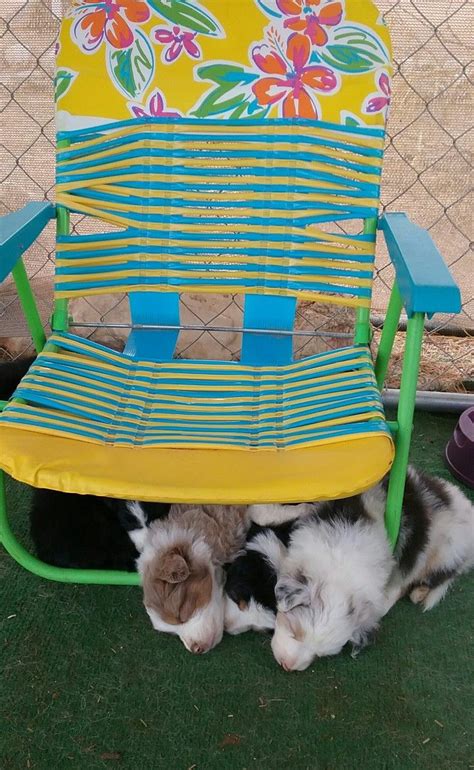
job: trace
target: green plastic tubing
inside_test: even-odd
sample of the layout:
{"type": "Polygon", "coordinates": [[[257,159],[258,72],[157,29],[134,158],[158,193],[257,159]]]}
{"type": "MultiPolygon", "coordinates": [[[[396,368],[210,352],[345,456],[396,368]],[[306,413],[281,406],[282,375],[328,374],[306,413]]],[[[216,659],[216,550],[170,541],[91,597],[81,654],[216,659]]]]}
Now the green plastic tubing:
{"type": "Polygon", "coordinates": [[[396,449],[394,462],[391,470],[388,490],[385,522],[387,531],[391,543],[394,548],[398,538],[411,439],[419,367],[424,327],[424,313],[416,313],[408,321],[400,388],[400,394],[397,415],[398,430],[395,438],[396,449]]]}
{"type": "Polygon", "coordinates": [[[377,384],[380,390],[383,388],[388,367],[398,326],[403,303],[397,284],[394,283],[391,294],[383,327],[375,365],[375,374],[377,384]]]}
{"type": "Polygon", "coordinates": [[[38,311],[36,302],[28,279],[23,260],[19,259],[12,271],[21,306],[37,353],[40,353],[45,344],[46,339],[42,323],[38,311]]]}
{"type": "MultiPolygon", "coordinates": [[[[356,311],[356,319],[354,341],[355,345],[366,345],[370,343],[371,336],[370,325],[370,308],[358,307],[356,311]]],[[[373,235],[377,230],[377,226],[378,222],[377,218],[368,218],[364,223],[363,233],[373,235]]]]}

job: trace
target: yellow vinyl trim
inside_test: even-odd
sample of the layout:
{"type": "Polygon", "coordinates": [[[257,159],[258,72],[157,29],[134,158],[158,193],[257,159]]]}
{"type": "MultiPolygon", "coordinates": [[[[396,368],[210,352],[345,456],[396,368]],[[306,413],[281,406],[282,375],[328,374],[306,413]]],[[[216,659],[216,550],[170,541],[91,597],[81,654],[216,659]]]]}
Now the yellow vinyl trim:
{"type": "Polygon", "coordinates": [[[90,442],[76,441],[56,435],[46,435],[25,429],[2,426],[0,430],[0,465],[10,475],[27,484],[62,491],[148,501],[231,504],[235,503],[298,502],[302,499],[333,499],[361,493],[375,484],[389,471],[393,460],[393,441],[387,433],[360,435],[351,440],[346,437],[332,439],[325,444],[286,451],[276,450],[243,451],[239,449],[184,449],[105,446],[90,442]],[[183,468],[186,468],[186,484],[183,484],[183,468]]]}

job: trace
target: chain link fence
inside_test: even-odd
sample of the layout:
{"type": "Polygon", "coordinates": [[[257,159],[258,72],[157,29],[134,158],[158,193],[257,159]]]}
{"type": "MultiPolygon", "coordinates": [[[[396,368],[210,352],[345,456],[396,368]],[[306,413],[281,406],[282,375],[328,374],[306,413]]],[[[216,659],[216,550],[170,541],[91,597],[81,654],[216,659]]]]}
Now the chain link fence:
{"type": "MultiPolygon", "coordinates": [[[[458,317],[437,316],[425,339],[420,386],[424,390],[471,390],[474,377],[474,292],[472,154],[474,103],[472,84],[474,74],[473,51],[473,7],[470,0],[379,0],[378,4],[390,27],[394,46],[396,69],[393,85],[393,107],[389,123],[381,203],[389,210],[404,210],[419,224],[428,228],[462,289],[463,309],[458,317]]],[[[0,54],[0,82],[2,213],[16,209],[29,200],[54,199],[54,121],[53,102],[54,50],[62,9],[61,0],[7,0],[0,15],[2,42],[0,54]]],[[[297,328],[301,331],[315,330],[316,337],[296,337],[295,347],[298,357],[342,344],[339,334],[348,334],[353,324],[352,312],[301,302],[297,314],[297,328]]],[[[242,301],[239,296],[187,296],[182,299],[181,320],[185,325],[242,326],[242,301]]],[[[54,229],[52,223],[27,252],[26,263],[46,326],[51,311],[54,246],[54,229]]],[[[0,355],[13,358],[31,350],[14,286],[9,279],[0,289],[0,355]]],[[[239,358],[241,338],[239,332],[186,331],[180,334],[178,354],[188,357],[239,358]]],[[[75,300],[72,310],[76,322],[111,324],[129,322],[128,304],[124,295],[75,300]]],[[[394,274],[382,242],[378,246],[373,306],[374,339],[376,343],[394,274]]],[[[123,344],[124,330],[88,330],[93,337],[119,349],[123,344]]],[[[394,364],[388,385],[397,386],[404,335],[400,331],[395,344],[394,364]]],[[[76,215],[72,223],[77,232],[89,231],[91,225],[76,215]]]]}

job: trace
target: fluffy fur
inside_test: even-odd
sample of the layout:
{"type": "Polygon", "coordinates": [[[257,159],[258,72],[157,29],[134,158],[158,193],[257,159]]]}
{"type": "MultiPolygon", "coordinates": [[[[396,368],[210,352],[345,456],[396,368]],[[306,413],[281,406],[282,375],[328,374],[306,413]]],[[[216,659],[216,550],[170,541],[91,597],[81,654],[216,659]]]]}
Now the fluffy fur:
{"type": "Polygon", "coordinates": [[[110,569],[135,571],[144,529],[154,520],[167,515],[169,504],[131,502],[87,495],[68,494],[44,489],[34,489],[30,512],[30,531],[36,554],[41,560],[56,566],[88,569],[110,569]]]}
{"type": "Polygon", "coordinates": [[[148,530],[143,551],[137,563],[142,577],[145,607],[155,630],[178,635],[185,646],[191,652],[199,654],[207,652],[220,642],[224,628],[224,564],[234,559],[242,548],[248,524],[246,507],[210,505],[189,508],[183,505],[173,505],[167,518],[153,523],[148,530]]]}
{"type": "Polygon", "coordinates": [[[0,365],[0,400],[8,400],[16,389],[21,379],[25,376],[35,359],[35,357],[20,358],[14,361],[2,362],[0,365]]]}
{"type": "Polygon", "coordinates": [[[389,607],[407,592],[413,602],[422,606],[423,610],[430,610],[443,598],[456,577],[469,571],[474,565],[474,506],[458,486],[439,478],[432,477],[410,466],[408,474],[404,505],[403,523],[396,551],[397,569],[392,576],[388,592],[389,607]]]}
{"type": "Polygon", "coordinates": [[[458,488],[453,485],[410,468],[408,472],[399,542],[395,554],[391,554],[383,523],[387,490],[386,480],[361,496],[319,504],[312,515],[294,525],[288,549],[275,590],[278,609],[272,647],[275,658],[287,670],[304,670],[316,657],[337,654],[348,641],[357,649],[365,645],[374,633],[381,618],[400,597],[409,592],[411,600],[429,610],[441,599],[456,576],[470,569],[474,563],[474,507],[458,488]]]}
{"type": "Polygon", "coordinates": [[[250,630],[270,630],[274,628],[276,611],[275,587],[288,544],[292,527],[289,523],[276,527],[261,527],[253,523],[247,535],[244,552],[228,566],[225,588],[225,629],[228,633],[237,634],[250,630]]]}
{"type": "Polygon", "coordinates": [[[362,643],[384,613],[386,604],[385,589],[394,565],[393,559],[382,522],[372,521],[361,509],[354,513],[354,506],[358,506],[357,497],[327,504],[317,513],[295,526],[286,557],[275,590],[278,610],[272,647],[275,658],[285,670],[304,670],[316,656],[337,654],[349,640],[358,645],[362,643]]]}

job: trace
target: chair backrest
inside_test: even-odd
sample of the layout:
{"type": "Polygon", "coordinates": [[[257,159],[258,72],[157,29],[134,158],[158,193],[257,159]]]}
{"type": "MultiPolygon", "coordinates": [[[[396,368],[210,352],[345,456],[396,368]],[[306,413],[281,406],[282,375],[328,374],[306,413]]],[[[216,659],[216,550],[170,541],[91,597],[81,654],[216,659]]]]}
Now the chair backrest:
{"type": "Polygon", "coordinates": [[[296,299],[308,299],[369,308],[376,234],[347,234],[334,223],[377,216],[386,113],[390,98],[391,53],[388,33],[375,6],[368,0],[121,0],[100,2],[78,1],[61,25],[56,83],[58,136],[57,203],[108,223],[107,232],[88,235],[63,235],[58,238],[56,293],[59,298],[128,291],[135,320],[176,321],[178,292],[232,292],[246,295],[244,325],[262,329],[271,317],[277,328],[292,328],[296,299]],[[160,311],[154,311],[153,293],[161,291],[160,311]]]}

